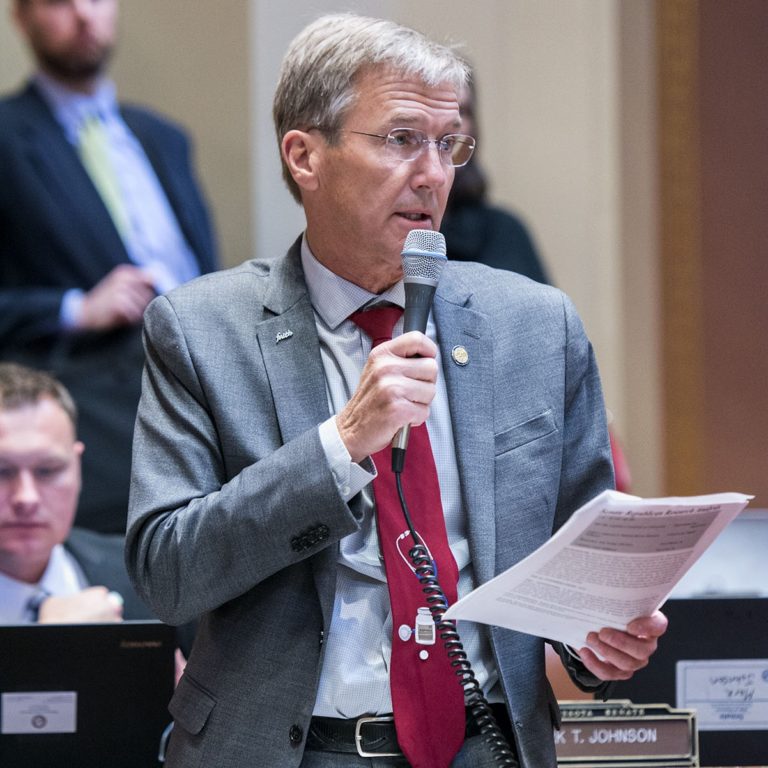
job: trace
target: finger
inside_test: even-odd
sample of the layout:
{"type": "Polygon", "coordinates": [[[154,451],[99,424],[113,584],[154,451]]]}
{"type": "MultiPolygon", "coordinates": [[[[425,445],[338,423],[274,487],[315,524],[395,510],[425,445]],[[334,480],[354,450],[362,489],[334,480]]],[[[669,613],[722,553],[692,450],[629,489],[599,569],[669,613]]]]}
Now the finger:
{"type": "Polygon", "coordinates": [[[436,389],[433,383],[424,381],[413,380],[408,383],[406,398],[409,403],[418,406],[427,406],[427,411],[434,398],[436,393],[436,389]]]}
{"type": "Polygon", "coordinates": [[[116,309],[119,315],[128,322],[138,322],[142,317],[147,306],[154,296],[154,292],[148,292],[143,288],[140,290],[130,290],[123,293],[120,297],[116,309]]]}
{"type": "Polygon", "coordinates": [[[416,331],[412,331],[401,335],[390,341],[376,347],[376,350],[385,345],[392,353],[402,357],[414,357],[416,356],[434,358],[437,354],[437,347],[434,342],[421,332],[416,331]]]}
{"type": "Polygon", "coordinates": [[[668,627],[668,618],[660,611],[656,611],[651,616],[638,618],[629,623],[626,630],[631,634],[641,637],[661,637],[666,631],[668,627]]]}
{"type": "Polygon", "coordinates": [[[436,359],[429,357],[414,357],[408,358],[395,354],[389,349],[381,349],[377,348],[376,353],[368,357],[366,373],[380,379],[387,379],[391,384],[397,380],[393,377],[401,377],[433,383],[437,381],[438,369],[436,359]]]}
{"type": "Polygon", "coordinates": [[[635,670],[625,670],[618,667],[599,657],[588,647],[584,647],[579,650],[579,655],[584,666],[594,675],[599,679],[604,680],[625,680],[630,678],[635,670]]]}
{"type": "Polygon", "coordinates": [[[644,667],[647,663],[649,658],[656,649],[656,639],[640,639],[615,629],[605,628],[598,633],[590,632],[587,637],[588,646],[604,659],[617,668],[624,670],[633,671],[644,667]]]}

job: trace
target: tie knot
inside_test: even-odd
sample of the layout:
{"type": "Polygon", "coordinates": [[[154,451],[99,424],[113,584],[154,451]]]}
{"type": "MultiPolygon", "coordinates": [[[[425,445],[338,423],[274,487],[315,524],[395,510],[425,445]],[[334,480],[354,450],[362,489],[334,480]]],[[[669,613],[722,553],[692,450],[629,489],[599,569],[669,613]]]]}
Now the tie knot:
{"type": "Polygon", "coordinates": [[[42,587],[38,587],[33,595],[27,600],[26,608],[29,617],[33,623],[37,623],[41,606],[44,601],[50,596],[50,593],[42,587]]]}
{"type": "Polygon", "coordinates": [[[83,116],[79,124],[78,133],[78,137],[91,136],[93,133],[104,132],[104,125],[98,112],[89,112],[83,116]]]}
{"type": "Polygon", "coordinates": [[[358,311],[350,315],[350,319],[370,337],[374,347],[383,342],[391,339],[394,326],[404,311],[399,307],[390,305],[375,307],[371,309],[358,311]]]}

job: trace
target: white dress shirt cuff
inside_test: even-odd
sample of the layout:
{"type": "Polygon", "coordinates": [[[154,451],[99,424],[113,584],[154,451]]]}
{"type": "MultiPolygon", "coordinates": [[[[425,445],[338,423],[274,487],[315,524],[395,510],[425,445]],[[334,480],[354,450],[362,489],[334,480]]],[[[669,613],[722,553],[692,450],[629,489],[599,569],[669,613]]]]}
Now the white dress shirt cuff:
{"type": "Polygon", "coordinates": [[[353,462],[349,453],[340,436],[334,415],[326,421],[319,425],[319,437],[330,469],[334,477],[340,494],[345,502],[349,501],[371,482],[376,475],[375,466],[370,458],[365,458],[361,464],[353,462]]]}

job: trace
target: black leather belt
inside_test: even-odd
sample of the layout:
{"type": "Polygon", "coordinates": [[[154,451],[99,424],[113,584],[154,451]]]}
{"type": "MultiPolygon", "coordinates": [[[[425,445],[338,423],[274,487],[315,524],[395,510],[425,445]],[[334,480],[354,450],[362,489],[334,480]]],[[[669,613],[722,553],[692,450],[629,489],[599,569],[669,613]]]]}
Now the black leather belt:
{"type": "MultiPolygon", "coordinates": [[[[398,743],[392,714],[386,716],[366,716],[354,719],[346,719],[323,717],[312,717],[306,743],[306,750],[346,753],[355,753],[363,757],[397,757],[403,755],[398,743]]],[[[501,730],[513,747],[511,726],[506,709],[503,704],[490,704],[493,715],[501,730]]],[[[466,732],[465,737],[469,738],[480,734],[480,730],[469,709],[467,709],[466,732]]]]}

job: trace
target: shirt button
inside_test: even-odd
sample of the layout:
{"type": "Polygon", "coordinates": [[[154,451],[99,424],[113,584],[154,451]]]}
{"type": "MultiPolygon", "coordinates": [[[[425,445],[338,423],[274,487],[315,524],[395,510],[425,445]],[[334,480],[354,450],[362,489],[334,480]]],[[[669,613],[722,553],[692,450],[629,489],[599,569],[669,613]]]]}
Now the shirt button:
{"type": "Polygon", "coordinates": [[[346,485],[342,486],[341,491],[342,495],[347,496],[350,494],[351,489],[349,485],[346,485]]]}
{"type": "Polygon", "coordinates": [[[295,746],[299,745],[302,741],[303,737],[303,729],[299,725],[295,724],[290,727],[289,732],[289,739],[292,745],[295,746]]]}

